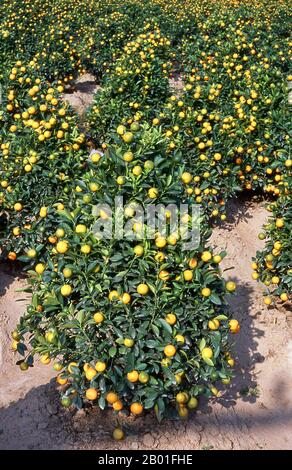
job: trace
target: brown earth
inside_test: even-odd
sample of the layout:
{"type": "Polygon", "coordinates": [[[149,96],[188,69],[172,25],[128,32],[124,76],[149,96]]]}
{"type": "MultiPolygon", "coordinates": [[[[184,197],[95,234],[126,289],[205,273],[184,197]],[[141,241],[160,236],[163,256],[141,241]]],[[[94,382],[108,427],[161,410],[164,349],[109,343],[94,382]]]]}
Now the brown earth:
{"type": "Polygon", "coordinates": [[[71,105],[74,110],[78,113],[82,120],[87,108],[92,104],[93,100],[93,95],[100,87],[96,82],[95,77],[88,73],[86,73],[75,80],[73,91],[71,92],[68,91],[64,93],[63,98],[66,101],[71,105]]]}
{"type": "Polygon", "coordinates": [[[251,258],[262,245],[257,236],[267,216],[263,202],[255,201],[250,202],[237,200],[230,203],[228,222],[214,230],[211,245],[226,250],[228,254],[222,263],[225,279],[235,279],[238,285],[237,293],[229,302],[234,316],[240,320],[242,326],[240,334],[234,337],[237,355],[236,378],[220,399],[207,402],[201,401],[198,411],[191,415],[188,421],[167,421],[159,425],[151,414],[141,418],[115,418],[111,412],[102,412],[95,408],[79,411],[65,410],[59,407],[58,395],[51,367],[38,365],[26,372],[19,371],[10,348],[10,334],[25,306],[27,295],[15,291],[25,285],[25,279],[21,278],[6,265],[0,266],[0,321],[1,327],[0,374],[0,449],[222,449],[292,449],[292,336],[289,312],[282,308],[268,308],[263,304],[262,289],[257,283],[251,280],[251,258]],[[128,438],[119,444],[112,440],[111,433],[118,421],[123,425],[128,438]]]}

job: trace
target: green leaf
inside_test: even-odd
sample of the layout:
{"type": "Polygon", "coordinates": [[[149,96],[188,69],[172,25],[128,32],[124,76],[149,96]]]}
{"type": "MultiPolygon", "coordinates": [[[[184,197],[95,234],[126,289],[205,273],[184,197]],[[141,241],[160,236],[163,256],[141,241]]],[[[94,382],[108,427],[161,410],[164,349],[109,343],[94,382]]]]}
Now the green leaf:
{"type": "Polygon", "coordinates": [[[210,297],[208,298],[212,301],[211,302],[217,305],[222,305],[222,303],[218,295],[213,293],[212,293],[210,297]]]}
{"type": "Polygon", "coordinates": [[[202,351],[205,347],[206,346],[206,342],[204,338],[202,338],[199,344],[199,350],[202,351]]]}
{"type": "Polygon", "coordinates": [[[108,352],[109,352],[110,357],[114,357],[116,355],[117,349],[116,347],[111,347],[108,352]]]}
{"type": "Polygon", "coordinates": [[[147,339],[146,344],[149,348],[157,348],[155,347],[159,346],[159,342],[154,340],[148,340],[147,339]]]}
{"type": "Polygon", "coordinates": [[[221,314],[215,317],[214,318],[218,320],[226,320],[229,318],[225,315],[221,314]]]}
{"type": "Polygon", "coordinates": [[[25,354],[25,352],[27,349],[26,345],[23,343],[18,343],[17,346],[17,350],[20,355],[24,356],[25,354]]]}
{"type": "Polygon", "coordinates": [[[172,334],[172,328],[164,319],[160,318],[159,320],[158,318],[158,321],[168,333],[172,334]]]}
{"type": "Polygon", "coordinates": [[[105,405],[106,405],[105,399],[103,395],[101,395],[98,401],[99,407],[103,410],[105,409],[105,405]]]}
{"type": "Polygon", "coordinates": [[[159,329],[156,325],[152,324],[151,327],[152,330],[157,337],[160,337],[159,333],[159,329]]]}
{"type": "Polygon", "coordinates": [[[214,364],[212,360],[208,358],[204,357],[203,359],[205,363],[209,365],[210,366],[214,366],[214,364]]]}

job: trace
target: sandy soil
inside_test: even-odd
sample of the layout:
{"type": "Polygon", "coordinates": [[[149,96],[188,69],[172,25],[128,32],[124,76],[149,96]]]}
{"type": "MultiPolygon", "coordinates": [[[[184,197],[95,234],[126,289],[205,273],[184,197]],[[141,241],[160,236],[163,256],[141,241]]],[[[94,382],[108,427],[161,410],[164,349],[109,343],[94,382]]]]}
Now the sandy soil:
{"type": "Polygon", "coordinates": [[[70,92],[64,92],[63,99],[69,103],[72,107],[79,115],[82,118],[87,108],[92,104],[93,100],[93,95],[100,87],[96,82],[95,77],[88,73],[78,77],[74,84],[74,91],[70,92]]]}
{"type": "Polygon", "coordinates": [[[10,348],[10,333],[24,309],[26,296],[15,290],[25,286],[25,278],[20,278],[6,264],[0,268],[0,321],[1,325],[0,376],[0,449],[207,449],[292,449],[292,344],[291,313],[283,309],[268,308],[263,304],[261,287],[251,279],[250,259],[262,245],[257,236],[267,216],[263,202],[238,200],[230,203],[228,221],[221,227],[215,228],[211,243],[221,249],[227,249],[228,254],[223,263],[224,277],[238,282],[238,294],[229,301],[234,316],[240,320],[242,326],[240,334],[236,336],[234,349],[237,353],[236,377],[221,399],[207,402],[202,401],[197,411],[186,421],[167,422],[158,425],[152,414],[142,418],[114,417],[112,412],[101,412],[96,408],[78,411],[61,409],[58,402],[58,393],[50,366],[38,365],[27,372],[22,372],[14,364],[14,358],[10,348]],[[112,440],[111,433],[118,421],[123,425],[128,438],[120,444],[112,440]]]}

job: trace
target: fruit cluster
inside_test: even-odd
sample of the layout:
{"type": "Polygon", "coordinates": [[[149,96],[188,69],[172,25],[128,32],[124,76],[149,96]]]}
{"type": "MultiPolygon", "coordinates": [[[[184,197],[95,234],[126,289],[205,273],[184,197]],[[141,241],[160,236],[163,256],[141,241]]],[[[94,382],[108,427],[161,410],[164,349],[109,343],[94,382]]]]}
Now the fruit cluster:
{"type": "Polygon", "coordinates": [[[264,301],[267,306],[272,303],[273,297],[285,303],[289,300],[289,294],[291,293],[292,285],[291,252],[291,222],[292,214],[290,201],[286,198],[281,198],[274,202],[269,209],[273,212],[264,228],[265,231],[259,234],[259,238],[265,240],[265,249],[257,254],[252,265],[254,271],[252,275],[253,279],[259,279],[267,288],[267,294],[264,301]]]}

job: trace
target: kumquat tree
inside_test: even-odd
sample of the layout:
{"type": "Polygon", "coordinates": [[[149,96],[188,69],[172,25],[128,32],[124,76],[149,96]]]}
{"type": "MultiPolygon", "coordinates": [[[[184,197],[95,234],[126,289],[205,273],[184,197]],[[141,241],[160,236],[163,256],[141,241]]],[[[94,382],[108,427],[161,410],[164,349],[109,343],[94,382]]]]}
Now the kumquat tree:
{"type": "MultiPolygon", "coordinates": [[[[291,305],[292,272],[291,255],[291,168],[289,94],[292,78],[289,69],[291,49],[289,1],[215,0],[100,1],[96,0],[2,0],[0,7],[0,250],[2,266],[14,266],[24,274],[27,299],[13,330],[10,351],[17,368],[29,375],[39,363],[54,369],[63,408],[112,410],[117,420],[154,414],[159,423],[194,416],[209,400],[211,404],[228,396],[239,371],[237,360],[242,321],[246,324],[249,313],[235,314],[238,278],[228,277],[228,248],[214,243],[215,235],[229,223],[231,204],[257,197],[268,212],[257,239],[251,231],[249,243],[256,247],[248,260],[252,289],[260,290],[262,308],[273,318],[277,309],[285,316],[291,305]],[[89,106],[81,113],[69,103],[81,78],[90,75],[96,86],[89,106]]],[[[113,431],[114,440],[123,440],[126,434],[121,423],[113,431]]]]}

